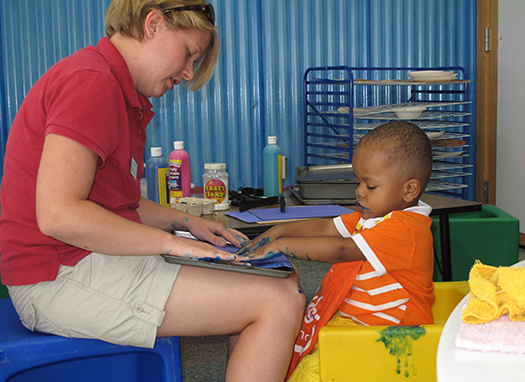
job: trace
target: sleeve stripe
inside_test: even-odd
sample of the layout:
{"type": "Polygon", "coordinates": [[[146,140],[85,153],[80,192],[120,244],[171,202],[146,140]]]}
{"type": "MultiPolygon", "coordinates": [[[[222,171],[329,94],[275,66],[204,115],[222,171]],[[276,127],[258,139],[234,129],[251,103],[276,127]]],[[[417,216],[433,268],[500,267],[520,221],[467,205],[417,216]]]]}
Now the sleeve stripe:
{"type": "Polygon", "coordinates": [[[341,216],[338,216],[333,219],[334,225],[335,223],[336,228],[341,235],[342,237],[347,238],[351,237],[352,235],[348,230],[342,220],[341,216]]]}

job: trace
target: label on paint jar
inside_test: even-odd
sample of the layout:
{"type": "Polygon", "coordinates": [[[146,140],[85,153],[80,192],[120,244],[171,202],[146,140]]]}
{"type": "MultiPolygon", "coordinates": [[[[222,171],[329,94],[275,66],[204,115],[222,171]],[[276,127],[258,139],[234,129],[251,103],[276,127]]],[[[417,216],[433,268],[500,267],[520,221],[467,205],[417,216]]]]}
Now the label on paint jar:
{"type": "Polygon", "coordinates": [[[170,159],[169,164],[169,181],[170,199],[171,203],[175,202],[183,196],[182,181],[182,160],[176,160],[170,159]]]}
{"type": "Polygon", "coordinates": [[[214,210],[223,210],[229,208],[228,179],[228,175],[226,171],[226,164],[222,163],[205,163],[205,172],[203,176],[204,196],[207,199],[214,199],[217,201],[214,207],[214,210]]]}
{"type": "Polygon", "coordinates": [[[227,191],[227,186],[222,180],[218,179],[211,179],[205,184],[204,188],[205,198],[208,199],[217,199],[217,204],[221,204],[225,200],[227,191]]]}

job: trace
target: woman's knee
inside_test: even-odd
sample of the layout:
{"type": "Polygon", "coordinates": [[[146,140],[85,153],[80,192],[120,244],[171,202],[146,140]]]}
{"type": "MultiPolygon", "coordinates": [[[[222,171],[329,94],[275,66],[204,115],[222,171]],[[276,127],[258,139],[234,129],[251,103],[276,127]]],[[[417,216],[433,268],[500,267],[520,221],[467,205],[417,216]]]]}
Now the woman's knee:
{"type": "Polygon", "coordinates": [[[302,317],[305,307],[305,296],[303,291],[299,283],[292,279],[288,278],[289,279],[283,280],[283,284],[275,295],[279,296],[275,300],[277,306],[273,308],[280,312],[287,312],[287,315],[294,317],[302,317]]]}
{"type": "Polygon", "coordinates": [[[301,286],[297,281],[293,280],[291,280],[293,285],[292,286],[292,297],[297,304],[296,309],[298,310],[298,314],[302,317],[302,316],[304,312],[306,300],[304,292],[301,286]]]}

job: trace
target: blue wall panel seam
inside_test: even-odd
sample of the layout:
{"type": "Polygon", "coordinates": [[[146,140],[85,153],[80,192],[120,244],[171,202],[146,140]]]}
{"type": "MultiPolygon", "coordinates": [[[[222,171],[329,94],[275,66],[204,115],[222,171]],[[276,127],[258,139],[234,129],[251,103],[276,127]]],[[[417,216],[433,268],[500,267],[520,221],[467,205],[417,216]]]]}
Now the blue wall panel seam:
{"type": "Polygon", "coordinates": [[[1,127],[0,132],[0,156],[0,185],[3,173],[3,166],[5,153],[6,143],[9,131],[8,127],[7,112],[7,104],[6,83],[4,67],[4,33],[3,29],[4,25],[2,18],[0,18],[0,123],[1,127]]]}

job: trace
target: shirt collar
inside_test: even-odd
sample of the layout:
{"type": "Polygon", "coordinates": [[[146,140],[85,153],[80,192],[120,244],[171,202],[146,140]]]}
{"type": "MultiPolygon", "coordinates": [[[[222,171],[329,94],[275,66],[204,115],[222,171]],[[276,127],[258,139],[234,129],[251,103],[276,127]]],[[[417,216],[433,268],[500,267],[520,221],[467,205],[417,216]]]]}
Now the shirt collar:
{"type": "MultiPolygon", "coordinates": [[[[418,205],[406,208],[402,211],[406,211],[420,214],[425,216],[429,216],[432,210],[431,206],[419,200],[418,205]]],[[[360,223],[364,229],[370,228],[374,227],[377,223],[386,217],[376,217],[378,218],[361,219],[360,223]]]]}
{"type": "Polygon", "coordinates": [[[404,211],[415,212],[413,213],[418,213],[425,216],[429,216],[433,208],[429,205],[420,200],[419,199],[418,205],[404,209],[404,211]]]}

